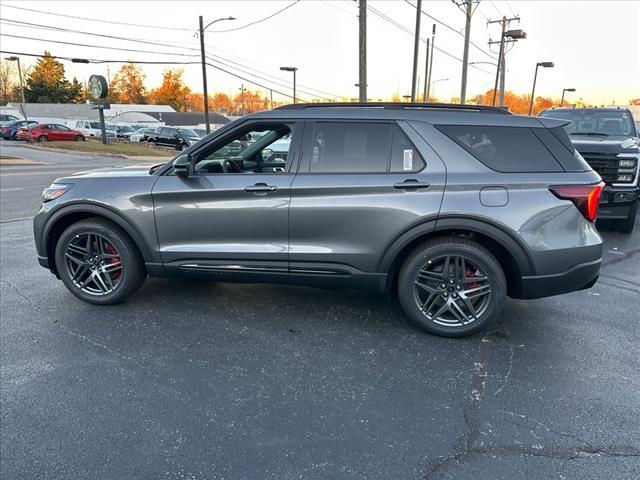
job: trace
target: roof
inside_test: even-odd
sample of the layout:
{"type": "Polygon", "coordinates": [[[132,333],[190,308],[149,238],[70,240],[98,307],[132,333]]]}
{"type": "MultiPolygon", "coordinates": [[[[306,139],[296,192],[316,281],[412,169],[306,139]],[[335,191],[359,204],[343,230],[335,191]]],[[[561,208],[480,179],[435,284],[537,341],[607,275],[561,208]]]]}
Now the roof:
{"type": "MultiPolygon", "coordinates": [[[[68,119],[75,118],[93,120],[97,120],[99,115],[97,110],[91,110],[91,105],[87,104],[67,104],[45,103],[26,103],[25,106],[27,117],[63,118],[68,119]]],[[[7,108],[19,108],[20,103],[8,103],[7,108]]]]}
{"type": "Polygon", "coordinates": [[[428,123],[447,125],[474,125],[535,127],[540,128],[542,125],[538,118],[507,113],[489,112],[489,110],[483,109],[440,107],[409,106],[409,108],[395,108],[375,107],[353,104],[348,106],[317,106],[310,108],[281,108],[247,115],[242,119],[286,120],[320,119],[343,120],[354,119],[422,121],[428,123]]]}
{"type": "MultiPolygon", "coordinates": [[[[205,123],[204,112],[145,112],[149,115],[163,122],[168,126],[197,126],[205,123]]],[[[226,116],[217,113],[211,112],[209,114],[209,120],[211,124],[218,124],[223,125],[229,123],[230,121],[226,116]]]]}

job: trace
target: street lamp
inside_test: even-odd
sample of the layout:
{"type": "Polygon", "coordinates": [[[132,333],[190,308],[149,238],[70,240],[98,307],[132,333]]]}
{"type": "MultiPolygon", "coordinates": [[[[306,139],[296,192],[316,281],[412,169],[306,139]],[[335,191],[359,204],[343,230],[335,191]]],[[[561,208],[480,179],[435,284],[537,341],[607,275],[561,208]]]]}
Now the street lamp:
{"type": "MultiPolygon", "coordinates": [[[[20,61],[19,57],[15,56],[6,57],[6,61],[13,61],[17,62],[17,64],[21,89],[22,111],[25,121],[29,120],[27,119],[26,105],[24,87],[23,79],[20,65],[20,61]]],[[[28,122],[26,125],[28,129],[28,122]]]]}
{"type": "Polygon", "coordinates": [[[286,67],[280,67],[280,70],[283,71],[293,72],[293,102],[295,105],[296,101],[296,73],[298,68],[296,67],[288,67],[284,66],[286,67]]]}
{"type": "Polygon", "coordinates": [[[563,105],[564,98],[565,96],[565,92],[574,92],[577,90],[574,88],[566,88],[562,90],[561,102],[560,107],[564,106],[563,105]]]}
{"type": "Polygon", "coordinates": [[[555,63],[551,62],[538,62],[536,65],[532,90],[529,110],[528,114],[530,115],[532,114],[534,99],[535,91],[537,76],[538,69],[541,65],[544,68],[553,68],[555,63]]]}
{"type": "Polygon", "coordinates": [[[431,87],[434,85],[439,82],[448,81],[451,79],[447,78],[440,78],[442,79],[435,80],[430,83],[430,88],[429,88],[432,92],[434,99],[435,97],[435,88],[431,87]]]}
{"type": "Polygon", "coordinates": [[[199,15],[199,32],[201,51],[201,56],[203,79],[203,95],[204,109],[206,129],[206,133],[209,135],[210,131],[209,110],[208,105],[208,94],[206,72],[205,50],[204,39],[204,33],[207,28],[216,23],[222,21],[232,21],[236,19],[230,16],[230,17],[219,18],[209,23],[205,26],[203,26],[203,17],[199,15]]]}

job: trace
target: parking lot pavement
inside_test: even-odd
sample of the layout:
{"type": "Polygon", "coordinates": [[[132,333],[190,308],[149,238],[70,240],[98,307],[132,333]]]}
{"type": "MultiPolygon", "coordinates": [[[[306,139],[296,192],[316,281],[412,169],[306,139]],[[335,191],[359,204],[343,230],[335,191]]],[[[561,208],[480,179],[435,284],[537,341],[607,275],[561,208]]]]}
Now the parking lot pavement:
{"type": "MultiPolygon", "coordinates": [[[[428,335],[408,325],[398,305],[379,295],[354,291],[325,290],[297,287],[148,279],[142,290],[123,305],[102,308],[75,299],[51,274],[37,265],[30,221],[19,218],[34,214],[39,190],[59,174],[51,172],[21,174],[28,167],[8,167],[1,170],[2,189],[33,184],[18,203],[10,203],[11,191],[2,191],[3,222],[0,226],[1,390],[0,477],[9,479],[62,478],[322,479],[491,478],[526,478],[637,479],[640,475],[640,228],[632,236],[605,231],[605,260],[600,281],[590,290],[534,301],[509,301],[500,321],[488,332],[466,339],[446,339],[428,335]]],[[[59,163],[48,168],[71,168],[59,163]]]]}

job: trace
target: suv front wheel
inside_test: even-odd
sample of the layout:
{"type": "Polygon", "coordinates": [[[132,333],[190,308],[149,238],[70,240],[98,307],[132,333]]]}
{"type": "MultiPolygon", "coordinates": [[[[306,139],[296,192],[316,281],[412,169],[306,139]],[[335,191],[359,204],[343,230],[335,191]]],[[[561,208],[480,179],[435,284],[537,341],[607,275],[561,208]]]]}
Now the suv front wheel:
{"type": "Polygon", "coordinates": [[[447,237],[428,241],[417,247],[404,262],[398,277],[398,291],[400,303],[411,321],[429,333],[450,337],[460,337],[470,335],[486,328],[500,313],[505,302],[506,292],[506,280],[500,264],[488,250],[478,243],[458,237],[447,237]]]}
{"type": "Polygon", "coordinates": [[[61,279],[67,288],[75,295],[86,302],[103,305],[121,302],[140,288],[146,277],[146,272],[144,263],[134,243],[124,231],[112,222],[101,218],[90,218],[73,223],[61,235],[55,249],[55,260],[57,269],[61,279]]]}

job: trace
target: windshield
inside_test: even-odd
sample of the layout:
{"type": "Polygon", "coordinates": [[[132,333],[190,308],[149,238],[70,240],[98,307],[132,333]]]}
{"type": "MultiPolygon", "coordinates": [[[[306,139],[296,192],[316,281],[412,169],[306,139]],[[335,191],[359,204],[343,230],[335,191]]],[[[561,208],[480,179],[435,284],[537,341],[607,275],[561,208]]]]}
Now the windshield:
{"type": "Polygon", "coordinates": [[[178,128],[177,130],[180,135],[184,137],[199,137],[193,130],[189,129],[178,128]]]}
{"type": "Polygon", "coordinates": [[[540,114],[544,117],[562,119],[571,121],[572,122],[564,127],[566,131],[569,135],[591,134],[597,134],[605,136],[636,136],[636,132],[632,117],[626,110],[603,110],[573,109],[571,110],[551,110],[540,114]]]}

